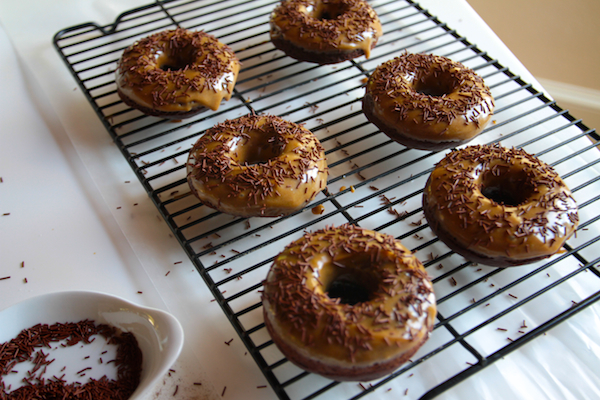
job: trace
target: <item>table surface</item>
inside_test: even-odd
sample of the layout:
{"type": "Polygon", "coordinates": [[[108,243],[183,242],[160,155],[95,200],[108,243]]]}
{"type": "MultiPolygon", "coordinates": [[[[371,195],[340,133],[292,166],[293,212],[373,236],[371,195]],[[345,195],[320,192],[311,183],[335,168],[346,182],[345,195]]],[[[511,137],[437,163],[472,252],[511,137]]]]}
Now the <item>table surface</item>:
{"type": "MultiPolygon", "coordinates": [[[[186,338],[184,349],[172,372],[156,388],[154,398],[172,398],[177,387],[177,398],[276,398],[271,389],[262,387],[266,381],[208,290],[116,147],[80,91],[52,46],[51,38],[59,29],[89,21],[108,24],[121,12],[147,3],[139,0],[65,0],[54,2],[25,0],[20,2],[0,2],[0,54],[5,55],[0,70],[0,118],[2,125],[0,158],[0,277],[11,277],[0,282],[0,310],[29,297],[50,292],[79,289],[107,292],[140,304],[167,310],[177,317],[184,327],[186,338]]],[[[516,378],[508,371],[532,355],[532,346],[547,346],[554,335],[553,330],[546,337],[540,338],[441,396],[445,398],[461,398],[474,391],[491,398],[569,398],[569,387],[552,391],[525,378],[520,390],[494,383],[516,378]]],[[[505,65],[539,90],[544,89],[463,0],[422,0],[421,4],[480,47],[488,50],[505,65]]],[[[569,324],[581,325],[584,331],[600,324],[597,304],[572,318],[569,324]]],[[[598,393],[600,386],[597,380],[577,383],[589,386],[589,393],[598,393]]],[[[597,355],[600,342],[597,337],[585,346],[597,355]]],[[[553,354],[547,362],[562,363],[561,354],[553,354]]]]}

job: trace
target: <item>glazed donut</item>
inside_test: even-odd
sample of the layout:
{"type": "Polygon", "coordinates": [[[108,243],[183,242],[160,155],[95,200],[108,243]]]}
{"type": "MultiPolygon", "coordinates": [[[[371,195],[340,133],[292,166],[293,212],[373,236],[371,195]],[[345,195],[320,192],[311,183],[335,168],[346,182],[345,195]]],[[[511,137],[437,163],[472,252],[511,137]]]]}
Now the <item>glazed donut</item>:
{"type": "Polygon", "coordinates": [[[436,304],[432,285],[423,266],[416,257],[397,240],[391,236],[349,225],[342,225],[304,234],[302,238],[290,244],[276,257],[265,281],[262,299],[265,325],[275,344],[290,361],[301,368],[337,381],[366,381],[376,379],[392,372],[411,357],[430,336],[436,316],[436,304]]]}
{"type": "Polygon", "coordinates": [[[231,49],[212,36],[201,31],[194,32],[179,28],[174,30],[160,32],[140,40],[125,50],[117,65],[116,74],[117,91],[120,98],[128,105],[149,115],[175,119],[188,118],[206,109],[217,110],[222,100],[230,100],[240,67],[240,63],[231,49]]]}
{"type": "Polygon", "coordinates": [[[477,74],[460,63],[440,56],[406,53],[378,66],[369,78],[362,104],[363,111],[368,120],[374,124],[384,133],[392,139],[410,148],[426,150],[439,150],[458,146],[469,141],[479,134],[488,122],[493,112],[494,102],[489,89],[477,74]]]}
{"type": "Polygon", "coordinates": [[[377,14],[365,0],[284,0],[273,11],[270,18],[270,38],[275,47],[281,50],[289,56],[298,60],[321,64],[332,64],[355,58],[364,54],[369,59],[371,49],[375,47],[377,41],[382,34],[382,29],[377,14]]]}
{"type": "Polygon", "coordinates": [[[275,116],[263,115],[248,115],[219,124],[209,129],[195,144],[190,152],[187,164],[187,178],[192,191],[204,204],[225,213],[245,217],[260,216],[269,217],[287,215],[300,209],[308,203],[322,190],[326,187],[327,166],[323,148],[317,138],[306,128],[275,116]]]}
{"type": "Polygon", "coordinates": [[[515,266],[534,262],[548,257],[557,252],[578,226],[578,208],[568,187],[553,169],[542,161],[520,149],[509,149],[496,145],[481,146],[471,146],[452,152],[439,162],[431,174],[425,187],[423,197],[423,210],[433,232],[450,248],[471,261],[497,267],[515,266]]]}

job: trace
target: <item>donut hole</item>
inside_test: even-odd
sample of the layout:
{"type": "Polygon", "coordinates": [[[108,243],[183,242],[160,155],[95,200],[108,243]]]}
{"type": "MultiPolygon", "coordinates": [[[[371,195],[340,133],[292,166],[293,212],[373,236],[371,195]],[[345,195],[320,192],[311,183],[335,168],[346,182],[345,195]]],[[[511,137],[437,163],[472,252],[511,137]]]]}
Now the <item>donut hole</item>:
{"type": "Polygon", "coordinates": [[[361,258],[356,256],[354,260],[348,259],[348,262],[340,261],[336,261],[337,266],[333,266],[334,270],[332,274],[332,279],[325,284],[325,292],[330,299],[338,299],[341,304],[353,305],[372,300],[375,292],[378,286],[378,279],[372,271],[370,267],[370,262],[367,264],[361,263],[365,267],[355,267],[355,262],[361,258]]]}
{"type": "Polygon", "coordinates": [[[432,73],[425,75],[419,79],[414,83],[414,90],[419,93],[435,97],[440,97],[454,92],[458,86],[459,82],[450,74],[446,73],[438,74],[432,73]]]}
{"type": "Polygon", "coordinates": [[[275,131],[268,132],[254,131],[247,137],[239,142],[239,146],[235,146],[231,149],[237,156],[237,161],[241,164],[254,165],[267,163],[271,160],[278,158],[283,154],[285,146],[280,137],[275,131]]]}
{"type": "Polygon", "coordinates": [[[178,71],[183,70],[187,67],[194,64],[196,61],[196,54],[192,49],[188,47],[183,48],[179,49],[168,50],[157,58],[157,64],[159,68],[165,71],[178,71]]]}
{"type": "Polygon", "coordinates": [[[312,15],[313,18],[321,21],[334,20],[345,14],[348,10],[348,7],[342,4],[331,3],[327,3],[321,2],[312,15]]]}
{"type": "Polygon", "coordinates": [[[525,171],[521,170],[512,170],[503,168],[501,173],[499,168],[494,171],[488,171],[483,177],[481,185],[481,193],[487,198],[501,205],[516,207],[527,202],[535,190],[535,186],[525,171]]]}

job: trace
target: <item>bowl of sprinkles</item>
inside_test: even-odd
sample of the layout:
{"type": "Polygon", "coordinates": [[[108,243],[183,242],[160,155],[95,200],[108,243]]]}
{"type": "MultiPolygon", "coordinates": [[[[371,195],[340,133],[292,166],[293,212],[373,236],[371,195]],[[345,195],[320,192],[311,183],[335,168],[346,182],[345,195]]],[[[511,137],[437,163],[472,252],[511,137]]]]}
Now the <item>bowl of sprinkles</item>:
{"type": "Polygon", "coordinates": [[[183,344],[183,331],[179,322],[170,314],[160,310],[140,306],[115,296],[97,292],[83,291],[67,291],[47,294],[31,298],[0,311],[0,399],[64,398],[104,400],[143,399],[177,359],[183,344]]]}

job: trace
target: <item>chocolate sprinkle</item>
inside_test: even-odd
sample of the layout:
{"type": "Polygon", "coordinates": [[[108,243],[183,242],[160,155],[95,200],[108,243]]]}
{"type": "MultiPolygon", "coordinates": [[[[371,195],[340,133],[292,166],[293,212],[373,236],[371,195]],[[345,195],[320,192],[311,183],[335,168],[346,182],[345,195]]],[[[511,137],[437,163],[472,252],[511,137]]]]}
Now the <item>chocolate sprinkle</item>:
{"type": "MultiPolygon", "coordinates": [[[[13,339],[0,345],[0,398],[18,400],[41,399],[76,399],[117,400],[129,398],[139,384],[142,360],[142,355],[135,338],[131,333],[122,332],[115,328],[105,324],[96,324],[88,319],[75,323],[39,324],[24,330],[13,339]],[[117,380],[111,380],[104,376],[97,380],[89,378],[87,383],[76,382],[68,384],[62,377],[44,378],[42,368],[52,363],[55,359],[49,360],[41,348],[52,348],[51,343],[67,339],[63,347],[74,346],[81,342],[90,343],[95,339],[90,337],[98,334],[103,336],[109,344],[117,345],[117,358],[113,361],[117,367],[117,380]],[[23,378],[26,384],[12,391],[2,383],[1,377],[13,371],[14,365],[28,360],[36,365],[29,372],[29,378],[23,378]],[[37,370],[42,370],[41,374],[36,375],[37,370]]],[[[83,372],[92,369],[88,367],[76,373],[84,377],[83,372]]]]}

